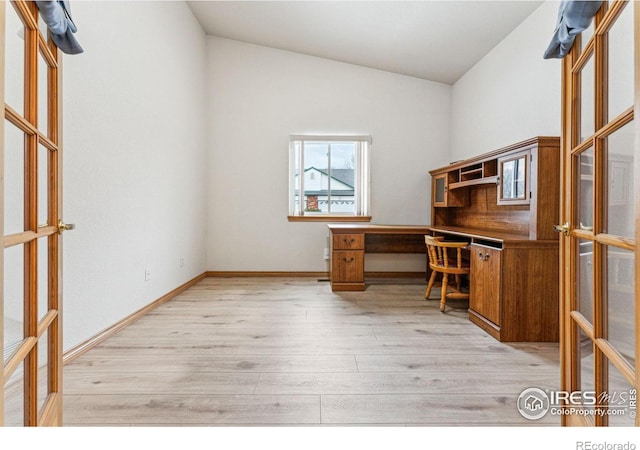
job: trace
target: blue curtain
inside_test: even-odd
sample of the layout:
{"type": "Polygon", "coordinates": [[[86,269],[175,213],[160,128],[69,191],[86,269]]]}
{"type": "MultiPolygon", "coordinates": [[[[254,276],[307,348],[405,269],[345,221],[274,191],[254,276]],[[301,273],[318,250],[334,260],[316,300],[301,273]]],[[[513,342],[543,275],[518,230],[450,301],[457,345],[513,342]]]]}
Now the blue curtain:
{"type": "Polygon", "coordinates": [[[577,35],[589,27],[593,18],[599,9],[603,1],[562,1],[559,7],[557,24],[550,43],[544,54],[544,59],[559,58],[564,58],[570,51],[577,35]]]}

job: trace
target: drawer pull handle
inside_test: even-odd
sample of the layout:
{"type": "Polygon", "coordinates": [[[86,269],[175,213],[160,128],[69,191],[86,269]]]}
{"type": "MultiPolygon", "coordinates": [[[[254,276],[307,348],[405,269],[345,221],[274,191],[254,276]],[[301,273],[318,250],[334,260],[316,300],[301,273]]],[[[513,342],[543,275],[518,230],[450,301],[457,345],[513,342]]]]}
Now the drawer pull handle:
{"type": "Polygon", "coordinates": [[[348,241],[345,237],[343,240],[343,242],[347,245],[354,244],[355,240],[356,239],[352,238],[349,240],[348,241]]]}
{"type": "Polygon", "coordinates": [[[485,261],[489,259],[490,255],[488,252],[484,255],[483,256],[482,251],[478,251],[479,259],[483,261],[485,261]]]}
{"type": "Polygon", "coordinates": [[[351,257],[348,261],[346,257],[343,257],[343,261],[346,263],[350,263],[354,261],[356,259],[353,257],[351,257]]]}

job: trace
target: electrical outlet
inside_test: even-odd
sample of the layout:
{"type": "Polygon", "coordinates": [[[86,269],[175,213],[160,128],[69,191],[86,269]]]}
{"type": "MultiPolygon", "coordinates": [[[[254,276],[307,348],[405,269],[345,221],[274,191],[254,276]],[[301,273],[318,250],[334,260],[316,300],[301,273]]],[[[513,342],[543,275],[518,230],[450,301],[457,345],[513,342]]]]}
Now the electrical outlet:
{"type": "Polygon", "coordinates": [[[150,281],[151,277],[151,269],[149,268],[145,268],[145,281],[150,281]]]}
{"type": "Polygon", "coordinates": [[[324,260],[329,260],[330,258],[329,249],[327,248],[324,249],[324,255],[323,253],[324,260]]]}
{"type": "Polygon", "coordinates": [[[182,256],[179,260],[179,265],[180,267],[184,267],[185,263],[185,258],[183,257],[182,256]]]}

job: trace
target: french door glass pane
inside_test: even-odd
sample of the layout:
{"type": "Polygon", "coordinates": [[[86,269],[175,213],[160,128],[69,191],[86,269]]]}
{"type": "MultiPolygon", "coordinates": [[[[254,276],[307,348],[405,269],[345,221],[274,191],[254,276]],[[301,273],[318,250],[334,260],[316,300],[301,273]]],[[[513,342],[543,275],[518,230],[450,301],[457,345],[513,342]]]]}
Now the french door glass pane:
{"type": "Polygon", "coordinates": [[[6,362],[23,340],[23,328],[24,320],[23,315],[24,279],[23,275],[24,253],[24,249],[22,245],[18,245],[4,249],[4,326],[3,361],[6,362]]]}
{"type": "Polygon", "coordinates": [[[578,309],[585,318],[593,325],[593,286],[594,282],[593,269],[593,242],[589,240],[579,240],[578,251],[578,278],[579,282],[577,288],[576,293],[578,309]]]}
{"type": "Polygon", "coordinates": [[[47,109],[48,101],[48,65],[45,59],[40,51],[38,53],[38,90],[37,94],[38,98],[38,129],[46,136],[48,136],[48,107],[47,109]]]}
{"type": "Polygon", "coordinates": [[[581,79],[581,106],[580,113],[581,117],[580,130],[580,142],[581,142],[590,137],[595,131],[595,97],[594,90],[595,84],[594,61],[593,55],[583,68],[580,75],[581,79]]]}
{"type": "Polygon", "coordinates": [[[581,50],[585,50],[584,49],[593,35],[595,27],[595,20],[592,20],[590,26],[581,33],[581,50]]]}
{"type": "Polygon", "coordinates": [[[48,393],[48,369],[47,371],[48,360],[47,355],[48,351],[48,331],[45,331],[38,341],[38,386],[37,390],[38,394],[38,410],[40,410],[46,400],[48,393]]]}
{"type": "Polygon", "coordinates": [[[24,231],[24,150],[25,145],[24,138],[24,133],[8,121],[5,121],[4,156],[4,231],[5,235],[20,233],[24,231]]]}
{"type": "Polygon", "coordinates": [[[608,115],[609,121],[634,104],[634,84],[633,11],[633,4],[627,4],[608,34],[608,115]]]}
{"type": "Polygon", "coordinates": [[[607,223],[605,229],[607,233],[634,239],[635,231],[634,170],[635,166],[634,153],[634,122],[632,121],[607,137],[606,145],[607,149],[608,177],[608,210],[607,223]]]}
{"type": "Polygon", "coordinates": [[[589,230],[593,230],[594,182],[594,152],[592,146],[578,156],[578,176],[577,180],[578,202],[577,206],[579,223],[578,227],[582,229],[589,230]]]}
{"type": "Polygon", "coordinates": [[[38,282],[37,286],[38,294],[38,320],[41,320],[48,312],[48,268],[48,238],[39,238],[37,243],[38,247],[38,282]]]}
{"type": "Polygon", "coordinates": [[[6,382],[4,388],[5,411],[4,424],[7,426],[23,426],[24,422],[24,364],[21,363],[11,377],[6,382]]]}
{"type": "Polygon", "coordinates": [[[590,338],[579,328],[579,345],[578,349],[579,361],[579,368],[580,384],[578,387],[580,391],[595,391],[595,385],[593,344],[590,338]]]}
{"type": "Polygon", "coordinates": [[[47,224],[48,220],[48,200],[49,160],[49,150],[43,146],[39,144],[38,149],[38,224],[41,225],[47,224]]]}
{"type": "Polygon", "coordinates": [[[7,4],[6,11],[5,36],[5,102],[17,112],[23,115],[24,111],[24,88],[25,60],[24,55],[25,51],[24,36],[24,25],[11,5],[7,4]]]}
{"type": "Polygon", "coordinates": [[[623,249],[612,247],[607,247],[607,265],[608,269],[607,280],[608,316],[608,340],[628,361],[633,367],[635,363],[635,334],[634,317],[635,313],[634,302],[634,253],[623,249]]]}
{"type": "Polygon", "coordinates": [[[633,410],[635,415],[637,408],[630,408],[630,396],[635,395],[632,387],[613,364],[609,360],[608,365],[608,387],[607,391],[609,408],[610,412],[608,419],[609,426],[634,426],[634,418],[631,412],[633,410]]]}
{"type": "Polygon", "coordinates": [[[40,32],[45,40],[46,42],[48,35],[48,28],[46,24],[40,15],[38,15],[38,27],[40,32]]]}

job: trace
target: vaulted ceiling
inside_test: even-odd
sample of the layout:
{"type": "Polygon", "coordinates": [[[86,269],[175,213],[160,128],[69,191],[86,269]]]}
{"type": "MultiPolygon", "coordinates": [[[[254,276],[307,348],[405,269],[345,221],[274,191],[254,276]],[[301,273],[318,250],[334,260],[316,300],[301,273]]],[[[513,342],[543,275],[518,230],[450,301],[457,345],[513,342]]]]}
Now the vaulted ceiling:
{"type": "MultiPolygon", "coordinates": [[[[539,6],[543,1],[504,1],[189,1],[189,5],[207,34],[407,75],[449,84],[453,84],[539,6]]],[[[554,24],[550,24],[549,35],[553,30],[554,24]]]]}

